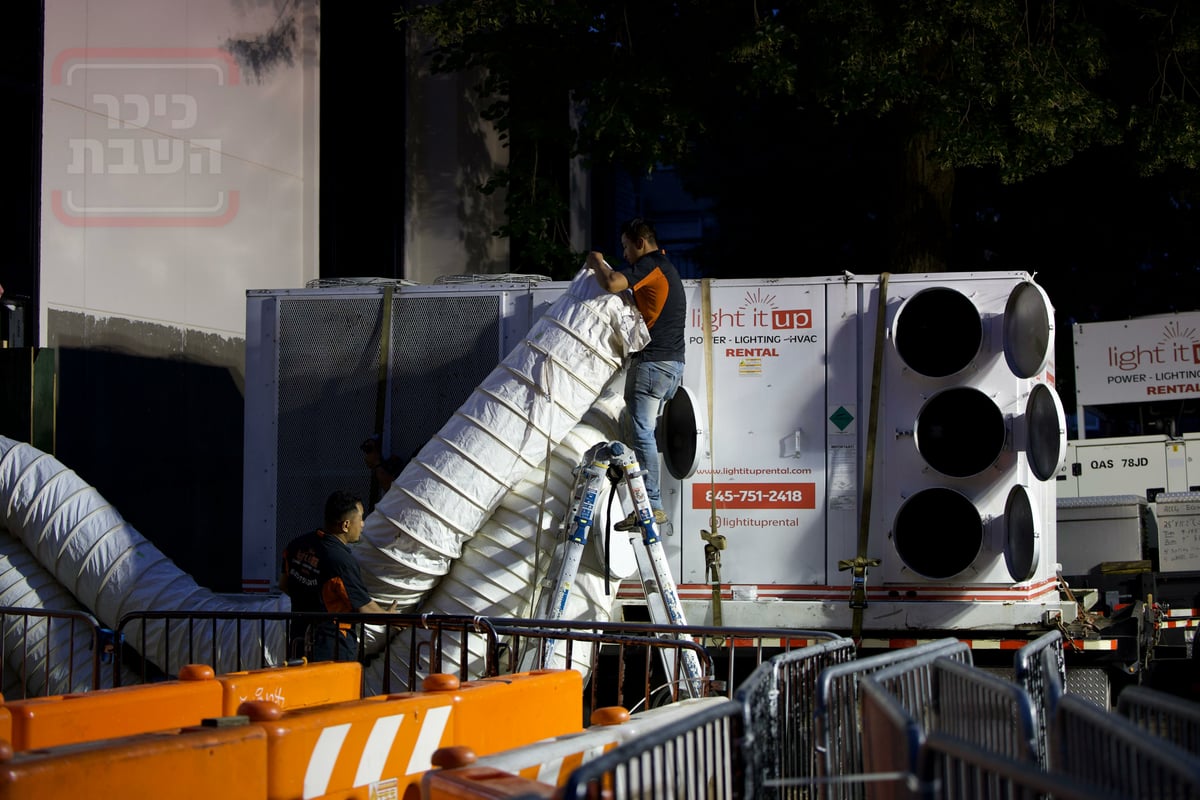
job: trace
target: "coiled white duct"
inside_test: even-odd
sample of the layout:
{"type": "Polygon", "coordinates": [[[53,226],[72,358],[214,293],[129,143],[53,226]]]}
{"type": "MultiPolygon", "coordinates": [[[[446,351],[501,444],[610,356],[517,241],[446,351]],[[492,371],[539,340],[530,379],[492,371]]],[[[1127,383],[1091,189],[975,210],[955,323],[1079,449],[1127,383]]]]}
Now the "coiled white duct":
{"type": "MultiPolygon", "coordinates": [[[[78,617],[49,619],[42,617],[6,616],[3,632],[4,680],[0,690],[7,699],[53,695],[87,691],[93,688],[94,645],[92,625],[87,622],[90,615],[36,559],[20,541],[0,526],[0,606],[81,613],[78,617]]],[[[99,687],[113,686],[112,661],[100,662],[99,687]]],[[[127,685],[138,681],[132,671],[124,669],[122,683],[127,685]]]]}
{"type": "MultiPolygon", "coordinates": [[[[547,575],[560,540],[559,525],[570,510],[573,497],[574,472],[586,452],[596,444],[617,438],[620,428],[620,414],[624,406],[622,398],[611,391],[602,395],[580,422],[553,451],[548,463],[535,469],[504,496],[495,512],[463,547],[462,554],[427,597],[421,609],[424,613],[494,617],[525,617],[531,615],[540,581],[547,575]]],[[[626,575],[614,575],[614,585],[609,586],[595,548],[589,547],[581,564],[562,618],[567,619],[609,620],[617,582],[626,575]]],[[[392,691],[407,689],[411,640],[406,634],[393,645],[390,661],[392,691]]],[[[443,638],[440,671],[458,674],[464,656],[457,637],[443,638]]],[[[482,675],[485,662],[484,637],[471,635],[467,641],[467,674],[482,675]]],[[[375,659],[365,669],[368,691],[382,692],[383,659],[375,659]]],[[[420,663],[415,665],[418,676],[428,675],[431,634],[416,632],[417,640],[422,646],[420,663]]],[[[590,647],[577,645],[572,651],[572,666],[586,674],[590,666],[590,647]]],[[[597,509],[608,507],[608,488],[597,498],[597,509]]],[[[565,652],[565,644],[555,652],[565,652]]],[[[591,534],[603,535],[598,528],[591,534]]]]}
{"type": "Polygon", "coordinates": [[[383,606],[395,600],[399,612],[413,612],[462,554],[463,544],[476,534],[512,488],[545,461],[547,453],[574,428],[621,365],[624,355],[642,348],[650,336],[640,316],[624,297],[603,290],[585,268],[524,338],[490,374],[432,440],[407,465],[367,519],[361,543],[355,549],[369,593],[383,606]]]}
{"type": "MultiPolygon", "coordinates": [[[[23,443],[0,436],[0,521],[56,579],[103,624],[114,628],[125,613],[166,610],[206,612],[223,611],[274,612],[291,610],[286,596],[239,601],[220,597],[200,586],[123,519],[101,494],[52,456],[23,443]]],[[[126,626],[126,642],[163,671],[187,663],[191,656],[219,662],[209,665],[219,674],[237,669],[236,623],[222,620],[213,628],[205,624],[190,632],[186,623],[171,624],[168,642],[163,621],[126,626]],[[215,639],[221,657],[210,660],[215,639]]],[[[266,667],[282,663],[285,648],[283,622],[266,623],[266,667]]],[[[241,654],[258,654],[262,649],[259,625],[243,625],[240,637],[241,654]]]]}

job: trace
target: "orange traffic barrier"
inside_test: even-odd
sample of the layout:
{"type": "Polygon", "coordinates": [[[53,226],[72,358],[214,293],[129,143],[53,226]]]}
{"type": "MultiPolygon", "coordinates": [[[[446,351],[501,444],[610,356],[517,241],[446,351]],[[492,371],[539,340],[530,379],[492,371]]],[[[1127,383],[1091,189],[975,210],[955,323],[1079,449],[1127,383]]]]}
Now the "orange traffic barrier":
{"type": "Polygon", "coordinates": [[[0,742],[0,800],[74,800],[85,797],[166,798],[173,800],[262,800],[266,795],[266,735],[260,727],[243,722],[239,725],[194,727],[16,753],[0,742]]]}
{"type": "MultiPolygon", "coordinates": [[[[0,705],[0,741],[6,741],[11,743],[12,737],[12,719],[11,712],[4,706],[0,705]]],[[[0,694],[0,703],[4,702],[3,696],[0,694]]]]}
{"type": "Polygon", "coordinates": [[[432,675],[424,681],[423,690],[287,711],[270,702],[246,702],[238,710],[267,731],[268,800],[331,797],[341,800],[366,800],[377,797],[405,797],[410,787],[419,787],[421,775],[432,767],[432,755],[438,748],[469,740],[477,751],[487,753],[582,729],[582,676],[575,670],[543,670],[460,684],[455,675],[432,675]]]}
{"type": "Polygon", "coordinates": [[[234,715],[242,702],[264,700],[274,702],[285,710],[361,699],[362,667],[358,662],[321,662],[297,664],[249,671],[227,673],[216,678],[223,686],[223,715],[234,715]]]}
{"type": "Polygon", "coordinates": [[[626,709],[616,706],[597,709],[591,716],[591,726],[585,730],[548,738],[480,757],[469,744],[439,749],[432,760],[440,769],[430,771],[422,777],[422,800],[450,800],[454,798],[488,799],[544,790],[550,792],[566,783],[575,768],[621,744],[693,714],[706,705],[728,702],[723,696],[685,700],[631,715],[626,709]],[[510,776],[512,781],[503,780],[501,776],[510,776]]]}
{"type": "Polygon", "coordinates": [[[96,690],[91,692],[34,698],[6,702],[5,706],[11,715],[11,742],[17,752],[66,744],[86,742],[195,725],[207,718],[222,716],[222,686],[215,678],[212,668],[204,665],[187,665],[181,669],[178,680],[142,685],[96,690]]]}
{"type": "Polygon", "coordinates": [[[491,767],[466,766],[446,771],[431,772],[427,774],[425,787],[422,792],[422,800],[498,800],[502,798],[554,797],[557,787],[511,774],[491,767]],[[428,781],[434,775],[438,777],[432,782],[428,781]]]}

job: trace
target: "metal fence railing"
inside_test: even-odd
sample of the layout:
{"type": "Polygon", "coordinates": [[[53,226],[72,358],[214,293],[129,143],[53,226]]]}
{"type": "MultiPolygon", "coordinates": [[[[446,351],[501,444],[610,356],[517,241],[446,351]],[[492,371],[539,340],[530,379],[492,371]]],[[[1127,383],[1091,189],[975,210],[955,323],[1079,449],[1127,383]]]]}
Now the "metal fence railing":
{"type": "Polygon", "coordinates": [[[817,681],[824,668],[852,660],[857,652],[853,639],[839,638],[778,655],[763,663],[735,690],[733,697],[744,706],[747,726],[753,737],[753,747],[747,758],[750,768],[750,782],[756,797],[806,797],[811,790],[808,784],[818,773],[814,726],[817,681]]]}
{"type": "Polygon", "coordinates": [[[577,768],[563,786],[560,796],[566,800],[580,800],[605,797],[624,798],[705,798],[709,800],[731,800],[754,797],[746,785],[747,772],[744,757],[746,749],[743,705],[733,700],[705,707],[687,718],[664,726],[623,744],[577,768]]]}
{"type": "Polygon", "coordinates": [[[1162,691],[1142,686],[1130,686],[1123,690],[1118,699],[1117,712],[1144,730],[1173,743],[1192,755],[1200,757],[1200,704],[1162,691]]]}
{"type": "Polygon", "coordinates": [[[814,719],[815,746],[826,798],[863,798],[863,787],[856,777],[863,774],[863,732],[858,690],[861,679],[865,676],[906,660],[931,653],[945,654],[971,664],[972,657],[969,647],[959,640],[949,637],[899,650],[875,655],[832,666],[824,670],[818,678],[814,719]]]}
{"type": "Polygon", "coordinates": [[[1073,779],[1081,785],[1114,792],[1126,797],[1167,798],[1174,800],[1192,800],[1200,797],[1200,759],[1165,739],[1148,735],[1144,729],[1121,715],[1105,709],[1083,697],[1068,693],[1059,700],[1050,729],[1050,766],[1052,771],[1073,779]]]}
{"type": "MultiPolygon", "coordinates": [[[[617,704],[633,712],[671,703],[698,689],[706,702],[676,705],[661,724],[648,725],[560,774],[562,797],[813,798],[888,798],[950,800],[984,797],[1072,800],[1144,797],[1200,800],[1200,704],[1152,689],[1132,685],[1119,694],[1116,711],[1064,691],[1063,644],[1057,633],[1046,634],[1017,652],[1012,681],[973,665],[969,646],[953,637],[859,659],[854,641],[819,631],[488,618],[475,616],[378,614],[339,617],[357,627],[365,695],[416,689],[428,674],[450,672],[464,682],[541,667],[529,659],[555,641],[552,666],[578,669],[585,674],[585,719],[596,709],[617,704]],[[701,666],[699,681],[680,672],[685,651],[701,666]]],[[[85,612],[0,607],[0,674],[5,700],[96,690],[176,677],[188,664],[206,664],[219,674],[286,665],[287,631],[302,615],[284,612],[141,612],[128,614],[110,631],[85,612]]],[[[311,620],[340,618],[336,615],[303,615],[311,620]]]]}
{"type": "Polygon", "coordinates": [[[1063,693],[1066,682],[1066,670],[1064,650],[1064,640],[1060,631],[1053,629],[1017,651],[1014,657],[1014,681],[1023,687],[1029,695],[1036,713],[1038,736],[1038,763],[1045,769],[1048,765],[1048,726],[1058,700],[1063,693]]]}
{"type": "Polygon", "coordinates": [[[111,631],[101,626],[95,618],[85,612],[74,610],[56,611],[0,606],[0,690],[7,699],[54,695],[100,688],[105,673],[111,669],[113,652],[111,631]]]}

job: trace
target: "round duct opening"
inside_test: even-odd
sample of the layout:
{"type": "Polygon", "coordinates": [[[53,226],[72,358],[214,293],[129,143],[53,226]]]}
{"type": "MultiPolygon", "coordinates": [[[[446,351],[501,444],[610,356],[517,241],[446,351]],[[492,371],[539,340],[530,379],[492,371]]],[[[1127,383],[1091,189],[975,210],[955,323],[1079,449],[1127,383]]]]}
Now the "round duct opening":
{"type": "Polygon", "coordinates": [[[921,491],[908,498],[899,509],[893,523],[894,543],[898,554],[905,566],[921,576],[932,579],[945,579],[961,573],[972,564],[982,549],[983,537],[982,520],[974,504],[962,494],[952,489],[938,487],[921,491]]]}
{"type": "Polygon", "coordinates": [[[657,431],[658,445],[663,457],[664,465],[671,476],[679,480],[691,477],[697,469],[701,450],[700,444],[702,432],[697,404],[693,393],[686,387],[680,386],[672,398],[664,404],[657,431]]]}
{"type": "Polygon", "coordinates": [[[1007,569],[1014,582],[1022,582],[1031,579],[1038,566],[1039,554],[1037,546],[1037,534],[1034,513],[1028,491],[1022,485],[1016,485],[1010,491],[1005,505],[1004,520],[1004,533],[1005,537],[1004,556],[1007,569]]]}
{"type": "Polygon", "coordinates": [[[982,320],[973,302],[959,291],[947,288],[935,287],[922,290],[904,301],[897,313],[893,325],[893,337],[898,355],[908,367],[921,375],[936,378],[952,375],[965,369],[979,353],[982,341],[982,320]]]}
{"type": "Polygon", "coordinates": [[[1005,445],[1006,428],[1003,414],[992,399],[981,391],[971,387],[956,387],[941,391],[931,397],[920,410],[915,429],[916,446],[922,457],[929,466],[943,475],[961,478],[975,476],[997,461],[1005,445]]]}
{"type": "Polygon", "coordinates": [[[1041,481],[1049,480],[1056,474],[1066,455],[1066,425],[1065,414],[1057,394],[1045,384],[1037,384],[1032,388],[1025,410],[1026,440],[1026,452],[1031,471],[1041,481]]]}
{"type": "Polygon", "coordinates": [[[1005,307],[1003,330],[1005,357],[1012,372],[1022,378],[1029,378],[1039,373],[1051,356],[1053,314],[1049,300],[1042,289],[1034,283],[1026,281],[1016,286],[1011,293],[1005,307]]]}

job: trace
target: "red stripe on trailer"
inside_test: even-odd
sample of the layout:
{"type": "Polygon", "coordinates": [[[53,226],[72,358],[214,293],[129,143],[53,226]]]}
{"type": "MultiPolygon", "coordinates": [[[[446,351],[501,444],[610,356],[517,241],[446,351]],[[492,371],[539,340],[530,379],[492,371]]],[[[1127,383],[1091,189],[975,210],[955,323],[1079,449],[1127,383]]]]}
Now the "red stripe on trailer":
{"type": "MultiPolygon", "coordinates": [[[[1017,590],[991,587],[914,585],[890,585],[868,590],[868,598],[871,603],[937,601],[968,602],[985,601],[1007,602],[1036,600],[1058,592],[1057,579],[1052,578],[1017,590]]],[[[814,601],[845,600],[850,587],[842,585],[778,584],[737,584],[738,588],[753,587],[759,599],[807,600],[814,601]]],[[[712,600],[714,587],[706,583],[683,583],[676,586],[678,597],[688,600],[712,600]]],[[[645,599],[644,588],[639,581],[626,580],[618,587],[617,598],[622,599],[645,599]]],[[[733,584],[721,586],[720,596],[723,601],[733,599],[733,584]]]]}
{"type": "MultiPolygon", "coordinates": [[[[973,650],[1017,650],[1031,643],[1029,639],[959,639],[973,650]]],[[[860,646],[869,649],[903,649],[937,640],[933,639],[918,639],[896,638],[894,639],[862,639],[860,646]]],[[[1114,651],[1119,648],[1116,639],[1099,639],[1095,640],[1073,639],[1064,642],[1064,648],[1080,650],[1093,650],[1114,651]]]]}

